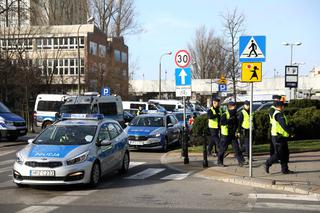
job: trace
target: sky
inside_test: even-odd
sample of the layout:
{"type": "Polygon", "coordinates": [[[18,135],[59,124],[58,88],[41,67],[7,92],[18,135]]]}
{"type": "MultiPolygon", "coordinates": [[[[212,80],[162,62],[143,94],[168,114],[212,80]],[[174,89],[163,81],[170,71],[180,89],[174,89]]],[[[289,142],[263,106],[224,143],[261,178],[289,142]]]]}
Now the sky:
{"type": "Polygon", "coordinates": [[[294,46],[293,51],[293,62],[304,63],[299,66],[299,75],[307,75],[313,67],[320,67],[320,1],[316,0],[227,0],[135,0],[137,22],[141,25],[143,32],[135,35],[128,35],[126,42],[129,47],[130,66],[129,72],[134,71],[133,79],[158,80],[159,76],[159,61],[162,54],[172,50],[173,54],[169,56],[164,56],[161,61],[162,69],[162,79],[174,79],[174,71],[176,67],[174,60],[174,56],[177,51],[183,49],[187,49],[188,44],[192,41],[198,28],[203,25],[208,29],[213,29],[216,36],[224,36],[223,21],[222,15],[237,8],[239,12],[245,16],[245,21],[244,25],[245,29],[244,35],[266,35],[266,62],[263,63],[263,78],[270,78],[276,75],[284,75],[285,65],[290,65],[290,47],[280,44],[283,42],[302,42],[302,46],[294,46]]]}

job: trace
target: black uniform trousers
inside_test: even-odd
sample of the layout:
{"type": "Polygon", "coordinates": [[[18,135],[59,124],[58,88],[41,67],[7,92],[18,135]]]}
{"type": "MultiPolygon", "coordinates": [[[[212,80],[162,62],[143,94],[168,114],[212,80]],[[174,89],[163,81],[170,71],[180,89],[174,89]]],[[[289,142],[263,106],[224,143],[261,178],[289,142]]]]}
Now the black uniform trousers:
{"type": "Polygon", "coordinates": [[[274,153],[266,162],[267,166],[272,166],[272,164],[277,163],[280,159],[281,168],[282,172],[284,172],[288,171],[289,153],[288,145],[287,140],[285,137],[276,136],[272,136],[272,141],[274,148],[274,153]]]}
{"type": "Polygon", "coordinates": [[[245,154],[244,155],[248,158],[249,158],[249,130],[247,129],[241,129],[240,134],[240,138],[241,152],[245,154]]]}
{"type": "Polygon", "coordinates": [[[218,160],[218,164],[223,164],[224,157],[225,153],[227,150],[229,144],[231,143],[233,150],[239,163],[241,163],[243,158],[240,150],[238,141],[236,140],[235,136],[231,137],[232,136],[227,136],[221,135],[221,140],[219,145],[218,160]]]}
{"type": "Polygon", "coordinates": [[[219,128],[210,128],[211,139],[209,144],[208,147],[208,153],[212,154],[213,146],[215,150],[215,153],[219,152],[217,150],[217,149],[219,145],[220,138],[219,137],[219,128]]]}

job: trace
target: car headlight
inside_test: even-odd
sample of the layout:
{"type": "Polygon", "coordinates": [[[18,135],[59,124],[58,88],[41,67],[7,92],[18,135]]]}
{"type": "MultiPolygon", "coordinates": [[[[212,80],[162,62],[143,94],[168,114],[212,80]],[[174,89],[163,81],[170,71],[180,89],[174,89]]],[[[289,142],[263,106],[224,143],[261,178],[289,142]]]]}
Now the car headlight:
{"type": "Polygon", "coordinates": [[[16,156],[16,161],[17,163],[22,165],[23,163],[23,159],[19,153],[17,153],[16,156]]]}
{"type": "Polygon", "coordinates": [[[158,133],[150,135],[150,137],[160,137],[161,135],[161,133],[158,133]]]}
{"type": "Polygon", "coordinates": [[[10,126],[14,126],[14,122],[10,121],[5,121],[6,125],[10,126]]]}
{"type": "Polygon", "coordinates": [[[81,154],[71,159],[67,160],[67,165],[71,165],[80,163],[84,162],[87,158],[89,153],[89,151],[86,152],[81,154]]]}

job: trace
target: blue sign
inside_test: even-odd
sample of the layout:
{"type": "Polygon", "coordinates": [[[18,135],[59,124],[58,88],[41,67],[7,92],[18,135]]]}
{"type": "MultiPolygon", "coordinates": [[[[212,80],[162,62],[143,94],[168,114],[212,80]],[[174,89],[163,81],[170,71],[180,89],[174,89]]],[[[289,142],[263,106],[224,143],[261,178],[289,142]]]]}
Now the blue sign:
{"type": "Polygon", "coordinates": [[[102,88],[101,91],[101,95],[104,96],[110,96],[110,88],[108,87],[104,88],[102,88]]]}
{"type": "Polygon", "coordinates": [[[239,61],[242,62],[265,62],[266,60],[266,36],[240,36],[239,47],[239,61]]]}
{"type": "Polygon", "coordinates": [[[191,86],[191,68],[176,68],[175,71],[175,76],[176,86],[191,86]]]}
{"type": "Polygon", "coordinates": [[[227,92],[227,85],[225,84],[219,84],[218,87],[218,91],[221,92],[227,92]]]}

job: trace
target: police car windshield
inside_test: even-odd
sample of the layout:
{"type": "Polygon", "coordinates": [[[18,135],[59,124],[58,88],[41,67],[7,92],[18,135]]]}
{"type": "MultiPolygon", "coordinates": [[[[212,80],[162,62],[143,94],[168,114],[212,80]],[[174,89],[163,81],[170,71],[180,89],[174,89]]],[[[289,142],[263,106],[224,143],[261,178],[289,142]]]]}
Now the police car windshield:
{"type": "Polygon", "coordinates": [[[0,113],[10,113],[11,112],[4,104],[0,102],[0,113]]]}
{"type": "Polygon", "coordinates": [[[164,126],[163,117],[135,117],[131,122],[129,125],[130,126],[145,126],[156,127],[160,127],[164,126]]]}
{"type": "Polygon", "coordinates": [[[52,125],[43,131],[39,136],[34,142],[34,144],[40,144],[61,145],[81,145],[90,143],[93,139],[96,131],[96,126],[80,125],[75,126],[67,125],[69,126],[57,125],[52,125]]]}
{"type": "Polygon", "coordinates": [[[67,105],[62,105],[60,111],[62,113],[72,113],[77,114],[75,113],[84,114],[90,114],[91,108],[90,110],[91,105],[89,104],[65,104],[67,105]]]}

